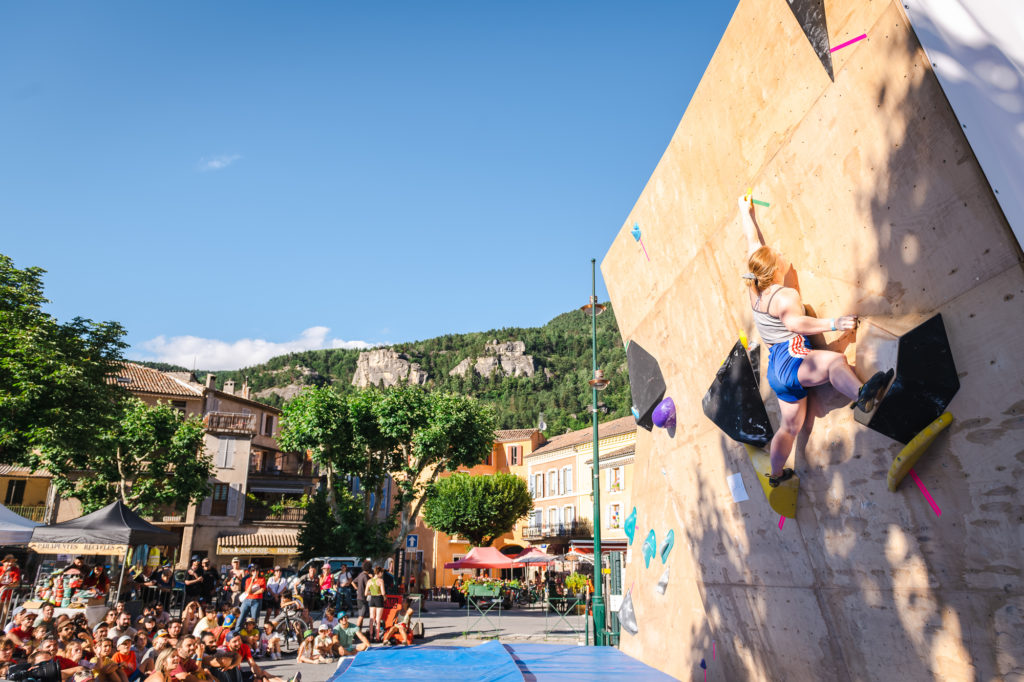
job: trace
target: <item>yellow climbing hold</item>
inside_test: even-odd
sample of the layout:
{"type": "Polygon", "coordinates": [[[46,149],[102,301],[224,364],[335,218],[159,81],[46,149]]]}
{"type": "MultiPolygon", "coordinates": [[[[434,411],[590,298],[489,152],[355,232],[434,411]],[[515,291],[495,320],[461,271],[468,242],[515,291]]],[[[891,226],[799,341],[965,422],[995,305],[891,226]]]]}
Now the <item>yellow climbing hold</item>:
{"type": "Polygon", "coordinates": [[[894,460],[887,475],[887,486],[890,492],[895,492],[902,479],[906,476],[923,454],[926,449],[937,436],[950,425],[953,419],[951,413],[945,412],[914,437],[901,451],[894,460]]]}

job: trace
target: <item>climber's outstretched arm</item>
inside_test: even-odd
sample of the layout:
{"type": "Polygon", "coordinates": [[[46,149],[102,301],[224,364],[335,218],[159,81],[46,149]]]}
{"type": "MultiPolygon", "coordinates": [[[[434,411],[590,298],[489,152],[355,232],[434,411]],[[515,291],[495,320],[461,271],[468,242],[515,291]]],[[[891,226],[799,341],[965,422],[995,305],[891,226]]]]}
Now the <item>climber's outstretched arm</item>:
{"type": "Polygon", "coordinates": [[[747,253],[748,257],[765,243],[756,222],[752,195],[745,195],[738,200],[743,227],[748,246],[747,253]]]}

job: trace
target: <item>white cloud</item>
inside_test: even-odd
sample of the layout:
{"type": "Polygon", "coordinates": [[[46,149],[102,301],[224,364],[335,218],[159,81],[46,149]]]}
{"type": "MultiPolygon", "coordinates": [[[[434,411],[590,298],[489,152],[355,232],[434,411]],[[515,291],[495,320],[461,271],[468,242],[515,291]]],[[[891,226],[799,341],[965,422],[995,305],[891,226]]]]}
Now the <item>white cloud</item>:
{"type": "Polygon", "coordinates": [[[220,170],[227,167],[243,157],[238,154],[232,154],[230,155],[223,155],[212,157],[205,157],[199,160],[199,170],[205,172],[205,171],[220,170]]]}
{"type": "Polygon", "coordinates": [[[231,342],[194,336],[156,337],[141,344],[142,352],[136,352],[137,359],[167,362],[190,368],[217,370],[232,370],[263,362],[275,356],[293,352],[330,348],[369,348],[374,346],[364,341],[351,341],[335,338],[328,338],[329,327],[316,326],[304,330],[297,339],[278,343],[260,339],[241,339],[231,342]]]}

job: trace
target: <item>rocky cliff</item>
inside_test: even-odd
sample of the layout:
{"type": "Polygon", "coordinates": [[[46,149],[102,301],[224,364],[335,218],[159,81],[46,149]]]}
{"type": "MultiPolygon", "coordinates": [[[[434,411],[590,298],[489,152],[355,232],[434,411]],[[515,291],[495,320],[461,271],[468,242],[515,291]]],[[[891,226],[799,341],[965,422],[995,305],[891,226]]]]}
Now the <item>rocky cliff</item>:
{"type": "Polygon", "coordinates": [[[420,368],[419,364],[410,362],[407,356],[388,349],[377,349],[360,353],[357,362],[357,366],[352,379],[352,385],[362,388],[372,385],[388,387],[403,382],[411,384],[422,385],[427,382],[428,374],[420,368]]]}
{"type": "Polygon", "coordinates": [[[533,377],[535,370],[535,365],[533,357],[525,354],[525,343],[521,341],[500,342],[494,339],[485,345],[485,355],[477,358],[466,358],[449,372],[449,376],[464,376],[471,367],[479,376],[488,377],[496,372],[500,375],[533,377]]]}

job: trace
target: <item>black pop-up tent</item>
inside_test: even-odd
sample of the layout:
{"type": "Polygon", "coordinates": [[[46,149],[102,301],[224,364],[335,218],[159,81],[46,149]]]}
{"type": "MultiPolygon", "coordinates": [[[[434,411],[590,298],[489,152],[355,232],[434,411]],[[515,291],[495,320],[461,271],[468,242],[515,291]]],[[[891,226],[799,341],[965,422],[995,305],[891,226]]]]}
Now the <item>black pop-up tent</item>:
{"type": "MultiPolygon", "coordinates": [[[[141,545],[175,546],[180,544],[180,538],[175,534],[151,525],[119,500],[90,514],[55,525],[35,527],[28,547],[42,554],[70,554],[126,556],[130,547],[141,545]]],[[[118,583],[118,597],[123,580],[125,561],[122,565],[122,576],[118,583]]]]}

